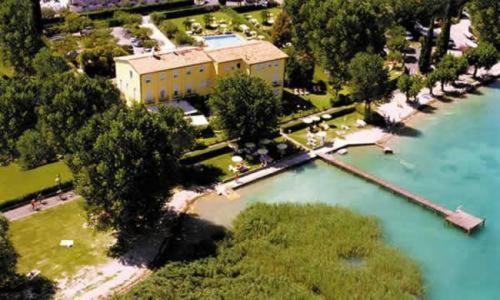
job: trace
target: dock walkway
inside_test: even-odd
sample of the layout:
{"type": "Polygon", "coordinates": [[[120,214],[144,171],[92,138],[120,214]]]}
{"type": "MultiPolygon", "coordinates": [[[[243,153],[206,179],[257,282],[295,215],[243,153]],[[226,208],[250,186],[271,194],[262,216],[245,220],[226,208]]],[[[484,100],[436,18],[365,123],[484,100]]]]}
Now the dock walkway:
{"type": "Polygon", "coordinates": [[[463,230],[468,233],[470,233],[479,227],[484,226],[485,220],[474,216],[459,209],[452,211],[433,202],[425,198],[412,193],[402,188],[388,182],[380,178],[370,174],[349,164],[343,162],[326,153],[317,153],[317,156],[329,163],[341,169],[366,180],[376,184],[389,191],[399,195],[417,204],[443,216],[447,222],[463,230]]]}

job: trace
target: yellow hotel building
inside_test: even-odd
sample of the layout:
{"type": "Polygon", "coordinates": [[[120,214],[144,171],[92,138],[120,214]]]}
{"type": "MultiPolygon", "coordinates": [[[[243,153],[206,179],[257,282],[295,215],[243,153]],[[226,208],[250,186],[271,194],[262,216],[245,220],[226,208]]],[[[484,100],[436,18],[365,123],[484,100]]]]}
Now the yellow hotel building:
{"type": "Polygon", "coordinates": [[[205,95],[210,94],[218,78],[239,72],[264,79],[273,89],[276,95],[282,95],[286,57],[289,57],[278,48],[266,41],[254,41],[235,46],[214,49],[206,48],[186,48],[153,54],[135,55],[115,58],[116,66],[116,84],[126,99],[129,105],[136,103],[154,104],[175,99],[179,99],[191,94],[205,95]]]}

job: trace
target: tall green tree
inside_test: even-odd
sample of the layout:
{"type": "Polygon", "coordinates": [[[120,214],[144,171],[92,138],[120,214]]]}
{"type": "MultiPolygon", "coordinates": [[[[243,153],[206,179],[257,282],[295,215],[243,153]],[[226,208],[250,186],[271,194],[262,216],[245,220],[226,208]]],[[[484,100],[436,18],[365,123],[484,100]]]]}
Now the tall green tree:
{"type": "Polygon", "coordinates": [[[491,44],[486,42],[480,42],[478,47],[469,49],[466,53],[465,57],[466,57],[468,64],[474,67],[473,76],[475,79],[479,68],[485,68],[487,71],[497,63],[499,57],[499,53],[495,47],[491,44]]]}
{"type": "Polygon", "coordinates": [[[2,80],[4,79],[0,79],[0,161],[5,162],[10,160],[16,156],[16,146],[17,140],[22,134],[26,130],[34,127],[37,122],[36,108],[38,92],[37,85],[31,79],[21,80],[17,78],[2,80]]]}
{"type": "Polygon", "coordinates": [[[94,79],[84,75],[75,75],[71,73],[66,73],[58,76],[54,76],[51,81],[42,86],[45,90],[41,92],[45,99],[40,105],[37,110],[38,117],[39,121],[38,125],[49,141],[51,145],[55,147],[59,153],[64,153],[68,151],[67,143],[69,137],[73,135],[80,127],[84,125],[89,118],[96,114],[103,112],[115,104],[120,103],[120,96],[118,90],[110,83],[103,79],[94,79]]]}
{"type": "Polygon", "coordinates": [[[151,228],[155,225],[162,213],[170,188],[176,181],[178,176],[179,160],[181,154],[191,146],[193,133],[191,128],[184,118],[183,112],[173,107],[161,107],[157,113],[150,112],[143,106],[128,108],[118,104],[109,110],[90,119],[73,138],[71,144],[71,155],[68,160],[69,165],[74,173],[76,189],[87,201],[88,212],[97,217],[101,224],[111,226],[120,232],[121,241],[125,241],[130,236],[151,228]]]}
{"type": "Polygon", "coordinates": [[[45,164],[55,159],[55,154],[52,147],[49,144],[46,138],[40,132],[33,129],[28,129],[20,136],[17,142],[17,151],[19,155],[19,162],[20,166],[24,169],[31,169],[45,164]]]}
{"type": "Polygon", "coordinates": [[[58,54],[54,53],[48,48],[42,48],[35,56],[33,60],[33,68],[36,74],[40,78],[47,78],[54,75],[68,71],[69,67],[66,61],[63,57],[58,54]]]}
{"type": "Polygon", "coordinates": [[[32,0],[2,0],[0,3],[0,47],[3,59],[7,60],[16,71],[24,73],[28,72],[31,68],[32,57],[36,54],[42,44],[35,20],[33,9],[32,0]]]}
{"type": "Polygon", "coordinates": [[[272,43],[278,47],[282,47],[291,41],[292,37],[291,26],[290,21],[292,20],[286,11],[282,11],[278,16],[274,24],[272,29],[271,36],[272,43]]]}
{"type": "Polygon", "coordinates": [[[446,5],[445,12],[443,20],[443,25],[441,29],[441,32],[437,40],[436,45],[437,48],[434,56],[437,62],[447,53],[449,47],[450,37],[450,32],[452,20],[452,6],[451,4],[452,0],[448,0],[446,5]]]}
{"type": "Polygon", "coordinates": [[[406,96],[406,100],[408,101],[410,97],[410,92],[412,84],[412,79],[409,75],[405,74],[404,74],[398,78],[397,85],[398,89],[406,96]]]}
{"type": "Polygon", "coordinates": [[[314,61],[311,56],[305,53],[301,53],[292,46],[285,49],[286,52],[289,56],[286,63],[286,69],[285,77],[288,86],[295,87],[306,87],[310,85],[312,81],[314,73],[314,61]]]}
{"type": "Polygon", "coordinates": [[[349,71],[351,78],[350,84],[353,89],[353,94],[356,100],[365,102],[365,118],[367,121],[371,121],[371,102],[380,96],[386,91],[388,82],[388,75],[387,71],[384,67],[383,59],[377,55],[365,53],[358,53],[351,61],[349,65],[349,71]]]}
{"type": "Polygon", "coordinates": [[[280,114],[281,102],[279,98],[274,94],[270,86],[262,79],[242,74],[235,74],[235,75],[223,78],[218,81],[214,91],[209,100],[209,105],[212,111],[218,119],[230,138],[240,138],[244,141],[257,141],[261,138],[270,136],[277,131],[278,123],[278,118],[280,114]]]}
{"type": "Polygon", "coordinates": [[[8,238],[8,232],[9,226],[8,222],[6,218],[0,215],[0,291],[13,288],[12,287],[17,285],[16,281],[19,281],[19,278],[16,273],[17,255],[13,246],[8,238]]]}
{"type": "Polygon", "coordinates": [[[432,52],[434,29],[434,22],[435,20],[433,16],[430,21],[428,31],[423,43],[419,61],[419,66],[420,72],[425,74],[429,72],[430,70],[431,63],[432,57],[432,52]]]}
{"type": "Polygon", "coordinates": [[[331,74],[333,82],[338,86],[348,78],[348,62],[359,52],[365,51],[375,53],[381,53],[385,44],[385,25],[384,18],[376,2],[363,0],[344,1],[334,0],[330,1],[316,0],[291,0],[285,2],[285,8],[291,19],[293,38],[293,43],[300,51],[313,54],[316,62],[323,66],[331,74]]]}
{"type": "Polygon", "coordinates": [[[437,77],[441,84],[441,88],[444,92],[444,86],[448,83],[452,83],[457,80],[460,75],[465,73],[468,67],[467,60],[462,57],[456,57],[450,54],[446,54],[442,59],[436,66],[435,73],[437,77]]]}
{"type": "Polygon", "coordinates": [[[471,11],[472,21],[473,26],[475,30],[479,35],[480,40],[494,45],[500,52],[500,2],[496,0],[471,0],[469,7],[471,11]]]}

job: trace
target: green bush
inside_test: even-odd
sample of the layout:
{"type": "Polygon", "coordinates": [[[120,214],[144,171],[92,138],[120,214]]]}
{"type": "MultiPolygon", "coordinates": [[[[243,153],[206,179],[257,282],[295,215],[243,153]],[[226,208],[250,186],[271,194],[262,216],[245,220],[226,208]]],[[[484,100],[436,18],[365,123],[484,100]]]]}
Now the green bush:
{"type": "Polygon", "coordinates": [[[185,165],[189,165],[197,163],[217,156],[231,152],[232,150],[227,144],[223,144],[213,147],[204,149],[191,152],[185,154],[181,161],[181,163],[185,165]]]}
{"type": "Polygon", "coordinates": [[[207,222],[189,220],[181,223],[183,233],[189,230],[189,221],[193,231],[205,233],[203,238],[186,242],[177,242],[174,235],[167,257],[173,260],[120,298],[125,299],[422,299],[424,292],[422,278],[417,265],[398,251],[385,245],[379,223],[373,218],[358,215],[345,208],[317,204],[309,205],[283,204],[279,205],[257,204],[243,211],[233,223],[232,232],[220,241],[221,229],[207,222]],[[211,256],[200,258],[203,254],[211,256]]]}
{"type": "Polygon", "coordinates": [[[31,169],[40,166],[49,162],[54,159],[55,155],[51,146],[47,143],[47,139],[42,134],[37,131],[32,129],[28,129],[20,136],[17,142],[17,150],[19,154],[19,165],[24,169],[31,169]]]}
{"type": "Polygon", "coordinates": [[[183,31],[177,31],[174,36],[174,40],[177,45],[191,45],[194,43],[194,39],[183,31]]]}
{"type": "Polygon", "coordinates": [[[159,29],[169,38],[173,38],[175,35],[179,30],[174,22],[170,21],[162,21],[160,24],[159,29]]]}
{"type": "Polygon", "coordinates": [[[141,24],[142,22],[142,18],[140,14],[132,14],[124,11],[118,10],[120,11],[115,11],[113,18],[109,21],[109,25],[113,27],[116,26],[121,26],[127,24],[141,24]]]}
{"type": "Polygon", "coordinates": [[[219,10],[219,6],[205,6],[201,7],[193,7],[182,9],[164,12],[161,17],[162,20],[168,19],[172,19],[181,17],[185,17],[195,15],[202,14],[210,12],[218,11],[219,10]]]}

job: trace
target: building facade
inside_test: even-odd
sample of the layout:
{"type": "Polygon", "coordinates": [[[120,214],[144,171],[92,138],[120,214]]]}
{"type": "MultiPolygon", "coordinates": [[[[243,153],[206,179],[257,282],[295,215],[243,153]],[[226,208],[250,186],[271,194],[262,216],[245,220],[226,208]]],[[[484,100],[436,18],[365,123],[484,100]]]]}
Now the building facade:
{"type": "Polygon", "coordinates": [[[257,41],[241,45],[215,49],[190,48],[154,54],[135,55],[115,58],[116,66],[116,84],[125,97],[127,104],[140,103],[151,105],[182,98],[193,94],[206,95],[211,93],[218,78],[241,72],[248,75],[261,78],[271,86],[276,95],[281,95],[283,90],[285,66],[287,55],[269,42],[257,41]]]}

